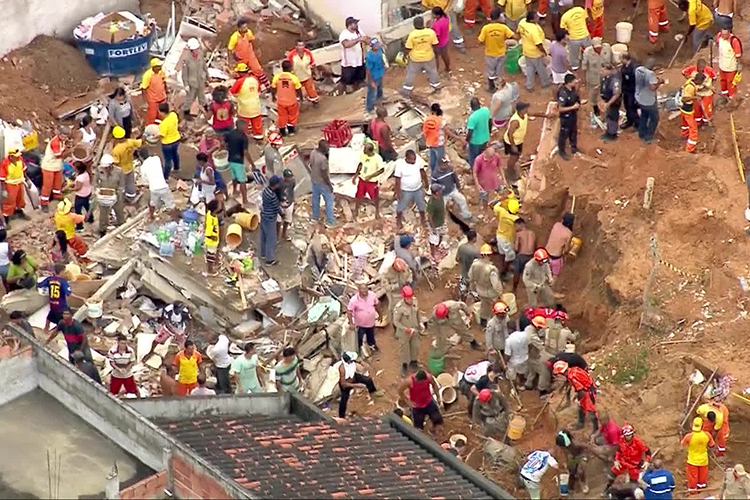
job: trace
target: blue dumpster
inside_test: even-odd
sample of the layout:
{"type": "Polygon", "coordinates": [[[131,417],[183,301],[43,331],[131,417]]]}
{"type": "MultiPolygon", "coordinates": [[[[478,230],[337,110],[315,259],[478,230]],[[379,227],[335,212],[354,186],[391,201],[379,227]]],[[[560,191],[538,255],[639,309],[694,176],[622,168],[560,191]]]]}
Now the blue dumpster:
{"type": "Polygon", "coordinates": [[[119,76],[140,73],[148,67],[150,57],[149,50],[153,32],[145,36],[126,40],[119,43],[112,44],[88,40],[76,40],[77,47],[83,52],[88,63],[102,76],[119,76]]]}

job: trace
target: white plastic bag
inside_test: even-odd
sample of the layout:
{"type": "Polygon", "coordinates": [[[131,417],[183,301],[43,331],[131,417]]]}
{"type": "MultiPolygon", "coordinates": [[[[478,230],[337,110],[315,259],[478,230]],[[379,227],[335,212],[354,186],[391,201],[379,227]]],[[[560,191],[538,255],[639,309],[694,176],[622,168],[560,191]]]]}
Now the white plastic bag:
{"type": "Polygon", "coordinates": [[[189,201],[192,205],[196,205],[200,202],[201,198],[201,191],[200,187],[196,184],[193,184],[189,201]]]}

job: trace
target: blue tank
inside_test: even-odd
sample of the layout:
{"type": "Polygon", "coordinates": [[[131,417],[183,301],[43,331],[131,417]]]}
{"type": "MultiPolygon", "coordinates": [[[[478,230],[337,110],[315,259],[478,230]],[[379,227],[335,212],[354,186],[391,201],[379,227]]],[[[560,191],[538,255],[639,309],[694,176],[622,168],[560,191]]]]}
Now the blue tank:
{"type": "Polygon", "coordinates": [[[119,43],[111,44],[88,40],[76,40],[76,44],[83,53],[87,61],[97,73],[103,76],[120,76],[132,74],[139,74],[149,66],[150,55],[149,50],[153,32],[145,36],[126,40],[119,43]]]}

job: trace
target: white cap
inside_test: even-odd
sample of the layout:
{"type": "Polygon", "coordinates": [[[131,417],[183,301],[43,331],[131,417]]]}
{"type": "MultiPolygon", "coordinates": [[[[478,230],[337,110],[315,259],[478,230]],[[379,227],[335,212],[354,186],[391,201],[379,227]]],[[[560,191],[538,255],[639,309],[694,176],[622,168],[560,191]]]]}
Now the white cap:
{"type": "Polygon", "coordinates": [[[190,38],[187,42],[187,48],[191,50],[196,50],[200,48],[200,43],[198,39],[194,37],[190,38]]]}
{"type": "Polygon", "coordinates": [[[114,162],[114,158],[109,154],[104,154],[101,158],[100,162],[100,166],[111,166],[114,162]]]}

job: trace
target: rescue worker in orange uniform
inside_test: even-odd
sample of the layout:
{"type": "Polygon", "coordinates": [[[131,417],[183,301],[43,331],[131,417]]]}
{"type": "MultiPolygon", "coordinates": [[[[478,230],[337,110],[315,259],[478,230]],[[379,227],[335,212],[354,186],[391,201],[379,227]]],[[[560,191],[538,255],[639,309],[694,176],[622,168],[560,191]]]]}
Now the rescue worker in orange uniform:
{"type": "Polygon", "coordinates": [[[715,397],[712,398],[707,392],[706,399],[711,398],[708,403],[701,404],[695,412],[703,419],[703,429],[713,436],[716,442],[716,455],[721,456],[725,454],[727,439],[730,433],[729,422],[729,409],[715,397]]]}
{"type": "Polygon", "coordinates": [[[621,430],[621,436],[618,442],[613,465],[608,476],[608,482],[605,491],[608,491],[619,475],[627,472],[631,482],[637,482],[642,468],[647,468],[647,464],[651,459],[651,452],[647,445],[637,436],[635,435],[633,426],[629,424],[624,424],[621,430]]]}
{"type": "Polygon", "coordinates": [[[693,78],[689,78],[682,87],[682,104],[680,109],[681,113],[681,136],[686,139],[686,152],[693,153],[698,142],[698,122],[696,121],[695,110],[700,104],[697,93],[698,87],[704,83],[706,76],[700,72],[693,78]]]}
{"type": "Polygon", "coordinates": [[[298,78],[291,72],[292,68],[292,63],[288,60],[282,61],[282,72],[275,75],[271,85],[272,92],[277,103],[277,125],[282,136],[288,135],[293,135],[296,131],[296,127],[299,117],[299,102],[302,98],[301,84],[298,78]]]}
{"type": "Polygon", "coordinates": [[[159,104],[166,102],[168,90],[166,80],[166,75],[162,68],[162,62],[157,58],[152,58],[150,62],[150,69],[144,72],[141,83],[141,87],[147,104],[146,125],[154,124],[158,117],[158,110],[159,104]]]}
{"type": "Polygon", "coordinates": [[[683,69],[682,73],[685,78],[693,78],[699,73],[705,75],[705,79],[702,85],[698,86],[697,91],[697,99],[700,103],[695,110],[695,118],[699,127],[708,125],[713,115],[713,104],[714,96],[713,83],[716,79],[716,74],[712,67],[707,65],[706,59],[699,59],[696,64],[691,65],[683,69]]]}
{"type": "Polygon", "coordinates": [[[599,427],[596,406],[596,388],[590,376],[587,371],[579,367],[569,365],[566,361],[558,360],[553,365],[553,374],[564,376],[575,392],[579,403],[578,422],[575,427],[577,429],[582,429],[585,424],[586,414],[590,413],[595,433],[599,427]]]}
{"type": "Polygon", "coordinates": [[[246,18],[240,18],[237,23],[237,30],[231,35],[227,46],[230,52],[232,52],[235,61],[245,63],[259,81],[261,85],[261,89],[265,91],[269,88],[269,80],[262,67],[255,52],[254,47],[255,36],[249,28],[249,20],[246,18]]]}
{"type": "Polygon", "coordinates": [[[317,107],[320,100],[314,83],[313,78],[317,76],[317,70],[312,53],[305,45],[305,41],[298,41],[295,48],[291,50],[287,53],[286,59],[292,63],[292,71],[299,80],[306,94],[309,101],[313,103],[313,107],[317,107]]]}
{"type": "Polygon", "coordinates": [[[243,121],[246,125],[244,132],[248,135],[251,131],[254,139],[258,140],[262,140],[264,136],[263,129],[263,123],[262,108],[260,98],[260,82],[255,75],[249,73],[249,67],[243,62],[237,64],[235,70],[237,74],[237,78],[232,86],[229,90],[237,99],[237,112],[239,120],[243,121]]]}
{"type": "Polygon", "coordinates": [[[76,234],[75,229],[76,225],[84,223],[84,216],[71,212],[72,204],[69,199],[64,199],[58,203],[56,212],[54,218],[56,229],[64,232],[68,243],[69,247],[73,249],[79,257],[85,255],[87,251],[87,246],[81,237],[76,234]]]}
{"type": "Polygon", "coordinates": [[[8,150],[8,155],[0,164],[0,186],[6,190],[6,196],[3,201],[2,210],[5,222],[5,228],[9,229],[10,219],[11,215],[15,214],[24,219],[29,219],[22,210],[25,206],[25,195],[24,191],[26,168],[25,162],[22,158],[20,148],[15,147],[8,150]]]}
{"type": "Polygon", "coordinates": [[[737,76],[740,74],[742,69],[741,58],[743,54],[742,45],[738,37],[732,33],[730,29],[722,29],[716,38],[716,42],[718,50],[718,62],[720,73],[720,80],[721,94],[727,98],[731,98],[736,94],[738,82],[737,76]]]}
{"type": "Polygon", "coordinates": [[[62,186],[63,157],[65,146],[64,141],[67,131],[62,128],[58,128],[57,134],[47,144],[43,158],[41,162],[42,176],[42,187],[40,195],[41,207],[44,212],[48,211],[48,205],[51,198],[60,198],[62,186]]]}
{"type": "Polygon", "coordinates": [[[669,22],[666,9],[666,0],[648,0],[648,34],[649,42],[656,45],[660,33],[669,32],[669,22]]]}
{"type": "Polygon", "coordinates": [[[703,430],[703,420],[699,417],[694,417],[692,425],[692,431],[684,436],[680,443],[682,446],[686,446],[688,450],[686,465],[686,473],[688,484],[688,494],[696,493],[699,490],[707,488],[708,475],[709,469],[709,459],[707,447],[715,445],[714,441],[709,432],[703,430]]]}
{"type": "Polygon", "coordinates": [[[470,29],[472,27],[476,24],[476,14],[478,9],[481,9],[486,19],[489,20],[490,18],[492,8],[492,4],[491,0],[466,0],[464,8],[464,21],[470,29]]]}
{"type": "Polygon", "coordinates": [[[597,37],[603,37],[604,29],[604,0],[586,0],[586,8],[588,13],[587,26],[589,33],[592,38],[597,37]]]}

